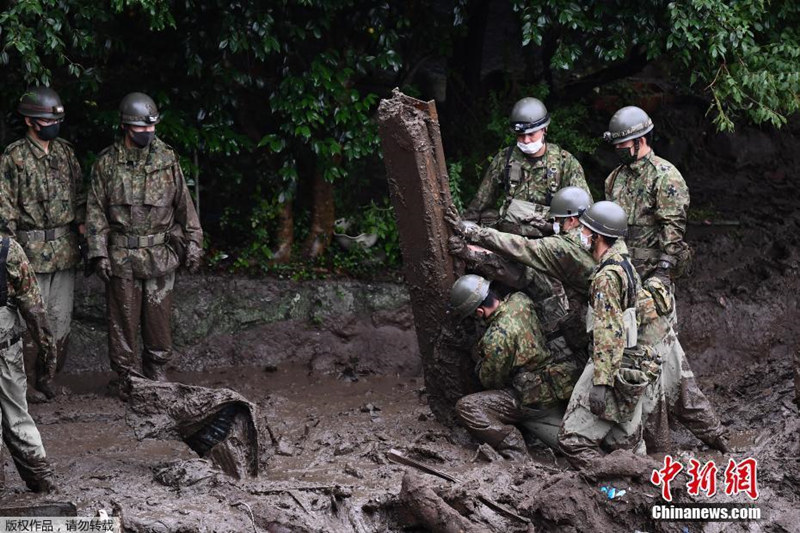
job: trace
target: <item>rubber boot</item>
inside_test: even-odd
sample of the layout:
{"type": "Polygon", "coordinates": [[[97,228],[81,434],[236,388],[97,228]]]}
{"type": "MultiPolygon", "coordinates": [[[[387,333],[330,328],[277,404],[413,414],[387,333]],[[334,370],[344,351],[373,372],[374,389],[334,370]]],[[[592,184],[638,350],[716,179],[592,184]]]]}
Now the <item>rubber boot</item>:
{"type": "Polygon", "coordinates": [[[154,381],[165,382],[169,381],[167,376],[165,363],[159,363],[152,361],[143,361],[143,373],[146,378],[154,381]]]}
{"type": "Polygon", "coordinates": [[[23,458],[11,455],[15,464],[19,474],[29,489],[36,493],[50,493],[57,492],[53,471],[51,466],[46,458],[32,458],[34,457],[23,458]]]}
{"type": "Polygon", "coordinates": [[[510,461],[525,461],[530,459],[524,439],[519,431],[516,428],[506,436],[496,447],[497,451],[506,459],[510,461]]]}

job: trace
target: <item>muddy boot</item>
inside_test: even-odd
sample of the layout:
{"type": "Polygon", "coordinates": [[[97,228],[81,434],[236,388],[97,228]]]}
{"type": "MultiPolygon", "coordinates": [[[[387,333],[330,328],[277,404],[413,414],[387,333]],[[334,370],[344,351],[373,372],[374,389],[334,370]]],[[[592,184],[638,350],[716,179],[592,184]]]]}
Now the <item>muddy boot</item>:
{"type": "Polygon", "coordinates": [[[159,363],[152,361],[143,361],[143,373],[145,377],[153,381],[165,382],[169,381],[166,371],[166,363],[159,363]]]}
{"type": "Polygon", "coordinates": [[[727,435],[723,433],[717,436],[712,440],[706,443],[710,448],[717,450],[723,454],[728,454],[730,451],[730,444],[727,435]]]}
{"type": "Polygon", "coordinates": [[[496,446],[497,451],[506,459],[510,461],[520,462],[529,460],[530,459],[524,439],[518,429],[508,434],[505,439],[496,446]]]}
{"type": "Polygon", "coordinates": [[[37,404],[46,403],[49,401],[46,395],[43,393],[30,386],[26,389],[26,400],[28,404],[37,404]]]}
{"type": "Polygon", "coordinates": [[[56,485],[52,468],[49,462],[46,458],[23,458],[12,456],[20,476],[30,490],[36,493],[52,493],[58,490],[56,485]]]}
{"type": "Polygon", "coordinates": [[[108,383],[107,390],[108,394],[112,396],[117,396],[121,401],[126,402],[130,399],[130,380],[128,374],[117,374],[119,375],[108,383]]]}

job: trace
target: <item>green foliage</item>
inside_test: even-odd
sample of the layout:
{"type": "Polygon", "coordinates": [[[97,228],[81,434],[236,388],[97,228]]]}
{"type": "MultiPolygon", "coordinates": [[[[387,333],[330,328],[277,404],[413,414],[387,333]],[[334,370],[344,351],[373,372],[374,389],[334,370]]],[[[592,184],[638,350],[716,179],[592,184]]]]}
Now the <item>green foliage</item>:
{"type": "Polygon", "coordinates": [[[462,197],[463,166],[461,162],[456,161],[448,164],[448,168],[449,186],[453,205],[457,208],[459,212],[463,211],[465,204],[463,196],[462,197]]]}
{"type": "Polygon", "coordinates": [[[633,55],[642,54],[649,61],[660,59],[683,68],[682,76],[696,92],[710,96],[714,122],[719,130],[732,130],[736,119],[745,118],[758,124],[768,123],[778,127],[786,123],[786,117],[800,109],[800,72],[797,67],[800,50],[800,36],[797,29],[800,22],[800,4],[792,0],[759,0],[744,2],[730,2],[726,0],[678,0],[671,2],[651,0],[614,0],[580,3],[569,0],[538,1],[514,0],[512,4],[522,23],[523,44],[541,46],[547,41],[555,41],[558,45],[543,67],[547,70],[580,72],[625,64],[633,55]]]}

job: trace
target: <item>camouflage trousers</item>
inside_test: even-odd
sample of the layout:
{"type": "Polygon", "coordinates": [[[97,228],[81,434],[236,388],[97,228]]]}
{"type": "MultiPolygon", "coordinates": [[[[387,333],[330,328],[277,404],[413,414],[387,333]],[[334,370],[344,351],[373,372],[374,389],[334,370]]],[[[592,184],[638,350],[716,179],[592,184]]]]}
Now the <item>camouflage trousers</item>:
{"type": "Polygon", "coordinates": [[[138,331],[141,325],[141,333],[144,344],[142,355],[142,362],[146,375],[148,367],[164,365],[172,358],[171,319],[172,297],[175,275],[174,271],[162,277],[145,279],[129,279],[113,277],[106,286],[106,294],[108,325],[108,340],[109,356],[112,369],[123,377],[128,375],[132,369],[139,353],[138,331]]]}
{"type": "MultiPolygon", "coordinates": [[[[643,438],[643,421],[650,413],[643,411],[644,397],[637,402],[628,421],[621,423],[615,423],[601,418],[592,413],[589,407],[589,395],[593,385],[594,363],[589,360],[575,387],[567,408],[558,438],[559,447],[576,468],[584,468],[605,452],[610,452],[619,449],[627,449],[642,455],[646,453],[646,447],[643,438]]],[[[651,383],[644,395],[653,394],[650,390],[656,385],[651,383]]]]}
{"type": "Polygon", "coordinates": [[[564,405],[541,410],[527,408],[521,405],[517,396],[512,390],[488,390],[464,396],[456,403],[456,415],[460,422],[477,441],[490,445],[506,458],[514,460],[523,459],[528,456],[526,443],[521,431],[517,426],[521,426],[529,435],[537,438],[549,446],[556,447],[558,433],[564,412],[564,405]]]}
{"type": "Polygon", "coordinates": [[[645,398],[644,411],[650,413],[646,421],[644,437],[646,441],[648,452],[668,452],[670,448],[670,437],[669,422],[678,421],[688,429],[699,439],[707,444],[711,444],[725,432],[713,407],[698,385],[685,354],[673,330],[658,344],[653,347],[662,359],[662,368],[659,382],[645,398]]]}
{"type": "Polygon", "coordinates": [[[22,342],[18,341],[0,352],[0,415],[2,439],[3,443],[7,447],[21,477],[31,490],[37,491],[44,480],[52,478],[52,469],[47,460],[40,433],[28,411],[26,396],[27,387],[23,357],[22,342]]]}

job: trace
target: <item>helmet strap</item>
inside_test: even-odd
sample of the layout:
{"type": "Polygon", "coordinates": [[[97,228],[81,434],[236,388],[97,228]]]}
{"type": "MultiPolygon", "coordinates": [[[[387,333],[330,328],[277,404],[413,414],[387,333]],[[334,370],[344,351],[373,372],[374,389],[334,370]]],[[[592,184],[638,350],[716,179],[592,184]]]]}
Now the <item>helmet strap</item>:
{"type": "Polygon", "coordinates": [[[633,143],[634,151],[633,153],[634,161],[638,160],[638,156],[640,145],[640,138],[636,138],[633,143]]]}

